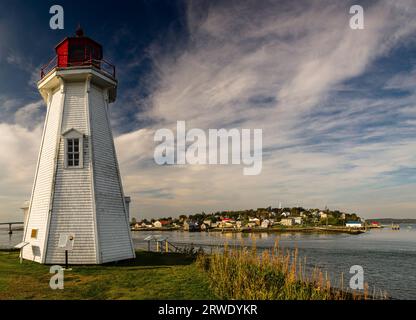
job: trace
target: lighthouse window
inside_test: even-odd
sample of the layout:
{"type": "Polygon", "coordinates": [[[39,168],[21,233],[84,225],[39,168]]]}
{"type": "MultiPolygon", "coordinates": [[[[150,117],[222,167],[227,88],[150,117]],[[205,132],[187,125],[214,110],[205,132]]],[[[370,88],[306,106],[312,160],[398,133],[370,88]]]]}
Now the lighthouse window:
{"type": "Polygon", "coordinates": [[[36,239],[37,239],[38,231],[38,229],[31,229],[31,238],[36,239]]]}
{"type": "Polygon", "coordinates": [[[83,168],[83,154],[84,150],[83,145],[83,134],[75,129],[72,128],[63,133],[64,141],[64,151],[65,149],[64,158],[64,162],[65,168],[83,168]]]}
{"type": "Polygon", "coordinates": [[[80,143],[78,138],[67,139],[67,166],[70,167],[79,167],[80,165],[80,143]]]}
{"type": "Polygon", "coordinates": [[[83,46],[81,45],[74,45],[70,47],[69,52],[69,60],[72,62],[81,62],[84,60],[85,50],[83,46]]]}

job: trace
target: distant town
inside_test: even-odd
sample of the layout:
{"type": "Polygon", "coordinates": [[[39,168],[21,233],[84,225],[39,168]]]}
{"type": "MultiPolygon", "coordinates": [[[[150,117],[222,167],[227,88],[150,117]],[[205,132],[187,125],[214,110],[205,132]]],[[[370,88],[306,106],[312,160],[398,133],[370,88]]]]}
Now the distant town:
{"type": "Polygon", "coordinates": [[[369,227],[380,227],[380,223],[375,221],[367,222],[355,213],[348,213],[337,210],[322,209],[305,209],[301,207],[285,208],[276,208],[269,207],[265,208],[261,208],[238,211],[224,211],[212,213],[207,213],[203,212],[189,215],[181,215],[177,218],[167,217],[149,220],[145,219],[139,221],[132,217],[131,226],[133,231],[154,230],[162,231],[166,230],[203,231],[242,232],[295,230],[302,231],[312,231],[316,230],[329,231],[350,231],[354,233],[359,230],[369,227]]]}

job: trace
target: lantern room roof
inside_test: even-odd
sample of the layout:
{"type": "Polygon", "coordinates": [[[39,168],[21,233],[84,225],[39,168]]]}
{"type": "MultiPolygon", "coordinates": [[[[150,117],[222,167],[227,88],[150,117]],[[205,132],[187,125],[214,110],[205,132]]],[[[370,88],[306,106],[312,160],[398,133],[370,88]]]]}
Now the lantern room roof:
{"type": "Polygon", "coordinates": [[[84,37],[85,36],[81,37],[66,37],[58,43],[55,47],[55,49],[56,49],[62,45],[64,43],[70,39],[77,39],[82,38],[88,41],[89,42],[93,43],[98,46],[102,47],[102,45],[97,42],[89,37],[84,37]]]}

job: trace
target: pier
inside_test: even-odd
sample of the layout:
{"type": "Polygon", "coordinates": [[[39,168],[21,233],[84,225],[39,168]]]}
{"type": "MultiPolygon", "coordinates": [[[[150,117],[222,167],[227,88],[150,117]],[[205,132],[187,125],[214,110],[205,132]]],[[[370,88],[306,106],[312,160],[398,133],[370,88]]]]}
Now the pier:
{"type": "Polygon", "coordinates": [[[22,225],[25,223],[23,222],[3,222],[5,223],[0,223],[0,225],[7,225],[9,226],[8,233],[9,234],[11,234],[9,235],[13,234],[12,225],[22,225]]]}

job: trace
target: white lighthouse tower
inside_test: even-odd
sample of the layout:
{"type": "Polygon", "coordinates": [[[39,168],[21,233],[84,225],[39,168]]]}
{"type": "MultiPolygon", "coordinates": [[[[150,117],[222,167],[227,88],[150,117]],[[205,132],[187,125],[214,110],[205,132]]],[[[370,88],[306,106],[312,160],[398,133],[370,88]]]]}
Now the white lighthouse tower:
{"type": "Polygon", "coordinates": [[[46,264],[65,264],[65,250],[62,246],[62,239],[71,238],[72,249],[68,254],[69,264],[97,264],[133,258],[135,254],[129,227],[128,197],[124,197],[121,179],[108,114],[109,103],[114,102],[116,98],[117,81],[115,77],[115,67],[104,61],[101,45],[85,36],[79,27],[75,37],[68,37],[56,46],[56,58],[42,70],[38,88],[47,106],[47,110],[36,171],[25,229],[21,254],[22,258],[46,264]]]}

